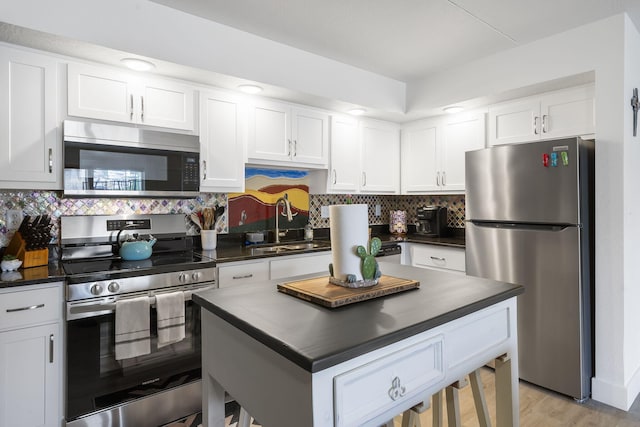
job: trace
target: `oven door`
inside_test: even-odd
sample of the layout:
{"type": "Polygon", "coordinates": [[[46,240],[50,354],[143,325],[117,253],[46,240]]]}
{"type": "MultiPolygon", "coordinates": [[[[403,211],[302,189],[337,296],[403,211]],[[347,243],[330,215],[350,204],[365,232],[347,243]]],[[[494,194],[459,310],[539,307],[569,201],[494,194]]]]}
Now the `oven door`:
{"type": "Polygon", "coordinates": [[[185,316],[185,340],[158,349],[157,342],[157,323],[155,306],[150,308],[151,342],[151,354],[122,360],[115,360],[115,314],[113,309],[114,301],[98,300],[67,304],[67,356],[66,360],[67,378],[67,396],[66,419],[70,421],[97,411],[101,411],[200,379],[201,375],[201,352],[200,307],[190,300],[186,301],[185,316]]]}

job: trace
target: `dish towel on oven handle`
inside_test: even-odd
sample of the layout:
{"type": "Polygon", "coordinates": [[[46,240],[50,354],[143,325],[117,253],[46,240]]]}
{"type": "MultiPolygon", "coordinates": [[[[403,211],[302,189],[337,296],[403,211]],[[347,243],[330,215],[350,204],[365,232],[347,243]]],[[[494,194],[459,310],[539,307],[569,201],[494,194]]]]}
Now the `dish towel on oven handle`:
{"type": "Polygon", "coordinates": [[[158,335],[158,348],[178,342],[185,338],[185,300],[183,292],[174,292],[170,293],[156,294],[157,325],[158,335]]]}
{"type": "Polygon", "coordinates": [[[115,359],[120,360],[144,355],[150,353],[150,328],[149,297],[145,296],[141,297],[125,299],[116,301],[115,320],[115,359]]]}

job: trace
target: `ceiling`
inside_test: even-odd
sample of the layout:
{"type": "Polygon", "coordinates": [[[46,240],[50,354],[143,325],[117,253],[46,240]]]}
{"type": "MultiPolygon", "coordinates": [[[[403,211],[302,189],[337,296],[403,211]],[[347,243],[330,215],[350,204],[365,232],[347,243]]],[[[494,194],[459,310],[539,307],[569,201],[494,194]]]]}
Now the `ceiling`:
{"type": "Polygon", "coordinates": [[[626,11],[640,28],[640,0],[504,0],[232,0],[154,0],[152,1],[284,44],[385,76],[407,82],[504,50],[524,44],[626,11]]]}

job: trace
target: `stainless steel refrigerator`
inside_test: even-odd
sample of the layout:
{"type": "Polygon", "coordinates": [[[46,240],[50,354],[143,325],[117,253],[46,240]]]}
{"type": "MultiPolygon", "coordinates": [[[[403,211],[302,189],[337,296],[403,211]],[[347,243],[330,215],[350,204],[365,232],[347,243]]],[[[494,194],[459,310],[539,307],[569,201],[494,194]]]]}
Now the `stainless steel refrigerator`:
{"type": "Polygon", "coordinates": [[[524,285],[526,292],[517,298],[519,370],[521,379],[581,400],[589,397],[592,372],[593,285],[594,163],[594,142],[575,138],[494,147],[466,153],[466,274],[524,285]]]}

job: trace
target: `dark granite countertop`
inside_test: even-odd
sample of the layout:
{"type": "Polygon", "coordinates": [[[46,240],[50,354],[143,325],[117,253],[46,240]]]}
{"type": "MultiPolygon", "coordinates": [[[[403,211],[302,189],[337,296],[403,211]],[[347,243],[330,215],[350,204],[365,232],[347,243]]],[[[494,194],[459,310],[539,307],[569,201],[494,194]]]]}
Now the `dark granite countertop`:
{"type": "Polygon", "coordinates": [[[309,372],[316,372],[430,329],[520,294],[525,290],[522,286],[451,273],[382,262],[381,269],[388,275],[419,280],[421,285],[418,289],[331,309],[278,292],[275,284],[260,283],[217,289],[194,294],[193,301],[309,372]]]}
{"type": "Polygon", "coordinates": [[[0,274],[0,288],[5,288],[22,286],[55,282],[60,281],[64,281],[66,277],[64,271],[58,262],[52,261],[48,265],[26,268],[21,268],[16,271],[2,272],[0,274]]]}

